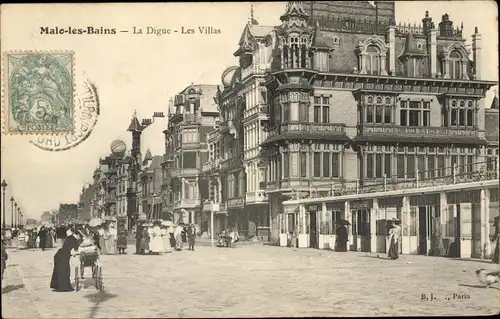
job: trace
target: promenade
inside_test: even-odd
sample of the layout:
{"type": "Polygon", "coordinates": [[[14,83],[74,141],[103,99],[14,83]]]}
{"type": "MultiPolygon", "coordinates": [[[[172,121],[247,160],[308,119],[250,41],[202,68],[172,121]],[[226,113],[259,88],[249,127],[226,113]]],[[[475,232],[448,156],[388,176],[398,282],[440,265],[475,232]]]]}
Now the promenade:
{"type": "Polygon", "coordinates": [[[500,290],[481,288],[473,271],[480,268],[495,270],[498,266],[485,261],[452,259],[407,255],[396,261],[387,260],[384,255],[351,252],[345,253],[306,249],[281,248],[270,246],[241,245],[231,249],[213,248],[202,245],[193,252],[186,250],[160,256],[141,256],[131,254],[134,246],[129,246],[129,255],[101,256],[106,292],[97,292],[90,279],[83,282],[87,287],[78,292],[60,293],[52,292],[49,287],[54,250],[44,251],[9,251],[10,256],[2,285],[2,314],[4,318],[56,318],[179,317],[322,316],[390,316],[425,315],[485,315],[499,313],[500,290]]]}

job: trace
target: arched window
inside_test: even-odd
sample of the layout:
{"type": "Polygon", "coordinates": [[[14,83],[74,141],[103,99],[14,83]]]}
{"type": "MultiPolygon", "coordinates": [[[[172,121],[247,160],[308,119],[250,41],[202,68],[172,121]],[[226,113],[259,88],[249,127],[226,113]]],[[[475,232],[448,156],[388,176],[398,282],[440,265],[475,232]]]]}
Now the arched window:
{"type": "Polygon", "coordinates": [[[374,45],[370,45],[367,49],[365,58],[366,60],[365,65],[367,74],[379,74],[380,72],[380,51],[378,47],[374,45]]]}
{"type": "Polygon", "coordinates": [[[450,53],[449,60],[449,75],[451,79],[460,79],[462,76],[462,66],[463,62],[462,59],[463,59],[462,55],[459,51],[455,50],[454,50],[450,53]]]}

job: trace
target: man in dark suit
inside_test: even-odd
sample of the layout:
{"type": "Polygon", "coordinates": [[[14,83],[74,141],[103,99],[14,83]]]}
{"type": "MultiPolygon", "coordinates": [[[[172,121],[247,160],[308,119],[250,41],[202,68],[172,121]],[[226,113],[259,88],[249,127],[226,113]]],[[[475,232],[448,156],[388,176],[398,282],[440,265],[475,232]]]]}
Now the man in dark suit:
{"type": "Polygon", "coordinates": [[[196,234],[196,228],[194,224],[192,223],[190,223],[187,229],[188,244],[189,246],[188,250],[190,250],[194,251],[195,240],[196,234]]]}

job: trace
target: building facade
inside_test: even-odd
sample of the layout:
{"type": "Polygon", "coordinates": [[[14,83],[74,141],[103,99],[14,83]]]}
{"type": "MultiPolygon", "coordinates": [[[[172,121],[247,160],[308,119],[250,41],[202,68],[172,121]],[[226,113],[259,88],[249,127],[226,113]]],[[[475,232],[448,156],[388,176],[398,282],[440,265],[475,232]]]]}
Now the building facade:
{"type": "Polygon", "coordinates": [[[140,192],[139,196],[140,200],[142,213],[145,214],[148,219],[163,219],[161,194],[162,176],[162,171],[161,164],[163,160],[163,156],[153,156],[148,148],[145,154],[142,165],[142,169],[139,173],[140,188],[140,192]]]}
{"type": "MultiPolygon", "coordinates": [[[[306,214],[298,215],[292,211],[283,212],[283,202],[293,199],[318,197],[321,192],[339,196],[348,189],[377,187],[385,183],[426,182],[446,176],[470,175],[476,170],[488,170],[486,163],[488,148],[494,148],[487,135],[484,99],[487,90],[498,83],[481,80],[481,37],[476,27],[470,52],[460,28],[455,28],[447,13],[436,28],[427,11],[420,26],[396,26],[394,22],[361,17],[356,20],[346,17],[343,24],[319,6],[310,17],[302,2],[288,2],[285,14],[281,17],[282,25],[275,29],[276,42],[273,46],[276,53],[265,83],[269,96],[269,116],[268,137],[263,146],[267,161],[267,188],[270,204],[272,241],[277,242],[289,233],[307,229],[307,247],[323,247],[319,234],[331,231],[337,220],[347,218],[351,221],[350,236],[356,236],[351,250],[376,251],[375,233],[385,234],[386,230],[379,222],[396,217],[404,219],[403,236],[413,237],[404,246],[404,252],[428,254],[431,246],[418,243],[431,235],[429,228],[433,221],[439,221],[451,239],[457,232],[448,229],[471,218],[479,220],[485,206],[479,204],[486,195],[491,202],[498,201],[498,188],[445,193],[436,192],[423,195],[379,198],[375,201],[331,201],[319,215],[313,202],[304,208],[306,214]],[[383,218],[378,217],[383,209],[383,218]]],[[[485,240],[462,245],[462,251],[472,244],[476,256],[485,240]]],[[[445,249],[449,250],[457,240],[448,240],[445,249]]],[[[498,213],[498,209],[488,212],[489,220],[498,213]]],[[[476,232],[471,236],[485,236],[476,232]]],[[[458,237],[467,235],[458,231],[458,237]]]]}
{"type": "MultiPolygon", "coordinates": [[[[174,221],[193,222],[200,226],[207,225],[208,214],[202,214],[203,201],[208,198],[208,180],[202,177],[202,166],[208,159],[208,152],[206,140],[206,134],[214,129],[215,122],[219,114],[214,98],[218,89],[217,85],[196,85],[192,84],[178,94],[171,102],[169,112],[168,128],[164,131],[165,137],[165,154],[162,167],[164,177],[162,199],[166,212],[173,212],[174,221]]],[[[202,228],[202,232],[207,230],[202,228]]]]}
{"type": "Polygon", "coordinates": [[[94,198],[95,190],[95,185],[91,184],[84,187],[81,192],[80,195],[78,206],[78,218],[82,219],[83,220],[88,220],[92,217],[91,214],[91,209],[92,199],[94,198]]]}
{"type": "MultiPolygon", "coordinates": [[[[487,90],[498,83],[481,79],[481,35],[476,27],[470,50],[463,36],[461,27],[455,27],[448,14],[444,14],[437,27],[427,11],[420,25],[396,25],[394,2],[340,1],[292,1],[287,3],[281,26],[271,27],[261,26],[252,18],[244,29],[235,56],[239,57],[240,65],[228,68],[222,74],[223,90],[217,94],[221,121],[219,127],[210,134],[209,160],[204,170],[213,176],[211,184],[222,183],[211,188],[210,199],[220,202],[220,212],[228,221],[223,225],[236,226],[251,237],[252,221],[257,229],[268,230],[267,238],[276,243],[282,233],[297,230],[303,221],[292,214],[285,216],[283,202],[291,199],[314,197],[321,193],[335,193],[388,182],[421,181],[454,174],[470,174],[473,169],[480,167],[487,171],[494,171],[498,155],[498,112],[484,107],[484,98],[487,90]]],[[[370,209],[360,204],[353,217],[357,232],[367,232],[370,226],[370,209]]],[[[427,203],[425,214],[429,217],[435,215],[434,198],[418,199],[427,203]]],[[[340,210],[329,217],[332,223],[346,217],[340,210]]],[[[308,225],[321,224],[312,213],[308,225]]],[[[311,247],[318,247],[318,240],[310,242],[311,247]]],[[[320,232],[320,225],[311,231],[320,232]]]]}

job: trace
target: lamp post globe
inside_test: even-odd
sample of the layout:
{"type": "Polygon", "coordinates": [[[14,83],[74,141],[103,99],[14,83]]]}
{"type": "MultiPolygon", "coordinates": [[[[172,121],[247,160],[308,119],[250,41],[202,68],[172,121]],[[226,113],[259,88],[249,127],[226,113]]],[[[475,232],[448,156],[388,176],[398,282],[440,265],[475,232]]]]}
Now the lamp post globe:
{"type": "Polygon", "coordinates": [[[5,209],[5,192],[8,185],[4,179],[0,185],[2,189],[3,207],[2,215],[3,221],[3,228],[5,231],[6,226],[5,209]]]}

